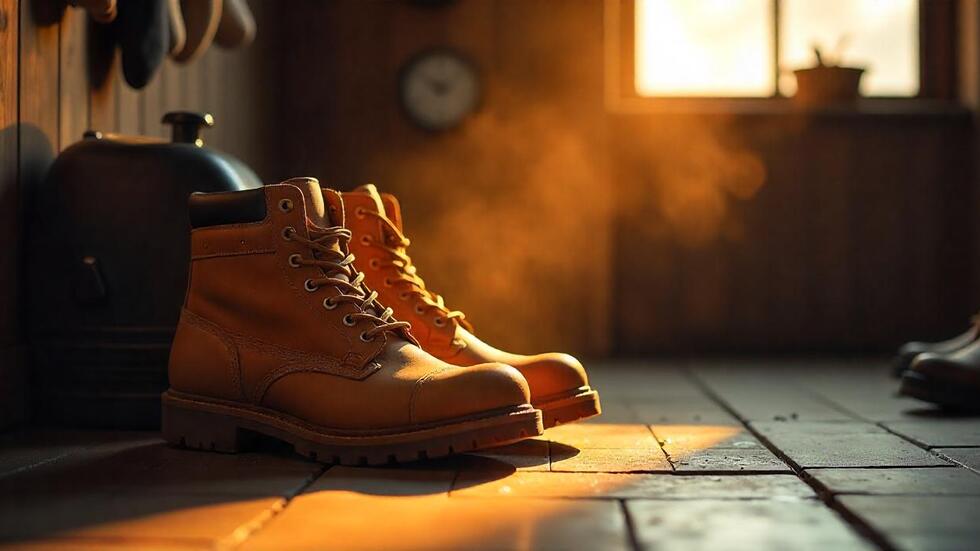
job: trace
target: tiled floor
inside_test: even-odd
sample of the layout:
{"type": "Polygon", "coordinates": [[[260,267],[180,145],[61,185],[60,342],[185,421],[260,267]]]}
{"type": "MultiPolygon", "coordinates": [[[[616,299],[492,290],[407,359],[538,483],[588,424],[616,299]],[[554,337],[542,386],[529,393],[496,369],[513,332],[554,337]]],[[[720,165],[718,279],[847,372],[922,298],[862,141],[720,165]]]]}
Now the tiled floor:
{"type": "Polygon", "coordinates": [[[23,549],[521,549],[980,549],[980,418],[950,417],[911,400],[896,398],[884,362],[714,362],[606,364],[592,367],[594,384],[601,392],[606,413],[596,420],[549,430],[544,437],[484,453],[399,467],[377,468],[324,467],[293,456],[288,449],[274,446],[262,453],[224,455],[167,448],[155,434],[36,430],[0,435],[0,547],[23,549]]]}

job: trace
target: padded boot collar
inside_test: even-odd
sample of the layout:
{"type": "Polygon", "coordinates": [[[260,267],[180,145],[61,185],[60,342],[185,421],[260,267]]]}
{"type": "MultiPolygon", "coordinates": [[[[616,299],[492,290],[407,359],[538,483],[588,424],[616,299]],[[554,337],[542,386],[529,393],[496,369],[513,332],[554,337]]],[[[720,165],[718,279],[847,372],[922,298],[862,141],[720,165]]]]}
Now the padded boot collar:
{"type": "Polygon", "coordinates": [[[212,193],[192,193],[188,201],[190,221],[192,228],[198,228],[223,225],[262,222],[266,217],[267,212],[265,191],[262,187],[248,190],[212,193]]]}

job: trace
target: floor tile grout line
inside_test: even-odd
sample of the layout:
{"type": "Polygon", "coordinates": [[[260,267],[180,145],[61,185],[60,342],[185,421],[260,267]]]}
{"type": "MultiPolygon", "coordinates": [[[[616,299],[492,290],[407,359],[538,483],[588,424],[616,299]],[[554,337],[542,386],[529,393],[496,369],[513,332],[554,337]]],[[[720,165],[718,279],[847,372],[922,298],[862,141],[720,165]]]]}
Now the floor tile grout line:
{"type": "MultiPolygon", "coordinates": [[[[949,458],[935,452],[933,448],[944,447],[977,447],[975,446],[939,446],[931,447],[922,442],[916,441],[914,438],[908,437],[892,429],[884,424],[892,421],[886,421],[876,420],[853,411],[822,394],[813,390],[802,387],[804,391],[819,401],[843,414],[850,416],[856,421],[877,427],[904,440],[945,461],[951,461],[949,458]]],[[[934,467],[946,467],[946,465],[941,466],[927,466],[911,467],[911,468],[934,467]]],[[[878,467],[881,468],[891,468],[889,467],[878,467]]]]}
{"type": "Polygon", "coordinates": [[[282,501],[258,518],[237,528],[229,537],[231,541],[220,540],[215,547],[221,551],[230,551],[239,547],[243,544],[253,535],[262,529],[284,512],[292,501],[299,496],[330,470],[331,465],[321,465],[320,469],[316,472],[304,483],[298,486],[294,492],[283,496],[282,501]],[[238,532],[244,528],[243,534],[238,532]]]}
{"type": "Polygon", "coordinates": [[[101,442],[88,442],[84,443],[68,444],[68,449],[56,455],[2,472],[0,472],[0,480],[7,477],[20,475],[26,472],[66,460],[86,453],[92,451],[98,452],[102,446],[121,444],[126,445],[129,441],[125,439],[119,440],[112,440],[101,442]]]}
{"type": "Polygon", "coordinates": [[[685,372],[692,382],[697,386],[711,399],[736,419],[767,448],[775,455],[789,466],[800,480],[814,490],[818,498],[822,502],[830,509],[834,511],[860,535],[883,550],[893,551],[897,548],[879,531],[863,519],[848,509],[831,494],[811,477],[806,472],[800,465],[778,448],[725,400],[712,388],[696,374],[688,368],[685,372]]]}
{"type": "Polygon", "coordinates": [[[635,527],[635,522],[630,513],[626,503],[627,499],[618,499],[617,502],[624,519],[626,533],[630,547],[634,551],[639,551],[641,548],[635,527]]]}
{"type": "MultiPolygon", "coordinates": [[[[515,499],[552,500],[561,500],[573,502],[580,501],[595,501],[599,502],[618,501],[637,501],[660,502],[666,503],[671,502],[687,502],[710,501],[733,502],[771,502],[775,499],[771,497],[710,497],[696,496],[662,497],[634,496],[618,494],[601,496],[589,495],[556,495],[530,496],[523,498],[518,498],[495,495],[469,495],[457,496],[457,499],[466,500],[481,500],[507,502],[515,499]]],[[[815,503],[821,500],[816,497],[783,496],[778,499],[785,501],[815,503]]],[[[977,497],[975,496],[957,496],[961,497],[977,497]]],[[[785,473],[780,476],[790,476],[785,473]]]]}
{"type": "Polygon", "coordinates": [[[854,419],[854,420],[871,424],[876,424],[876,421],[856,412],[851,410],[831,399],[821,393],[811,389],[804,388],[804,392],[833,409],[854,419]]]}
{"type": "Polygon", "coordinates": [[[460,476],[462,475],[462,468],[455,468],[453,472],[453,476],[450,482],[449,489],[446,493],[446,498],[453,498],[453,495],[456,490],[457,484],[460,480],[460,476]]]}
{"type": "Polygon", "coordinates": [[[18,475],[49,464],[58,462],[83,450],[74,450],[72,451],[67,451],[61,454],[14,468],[10,470],[0,473],[0,479],[18,475]]]}
{"type": "MultiPolygon", "coordinates": [[[[950,462],[959,467],[964,468],[973,473],[980,476],[980,469],[975,468],[965,463],[945,454],[941,452],[937,451],[936,453],[942,458],[950,462]]],[[[946,449],[950,447],[945,447],[941,449],[946,449]]],[[[965,449],[963,448],[957,448],[960,449],[965,449]]]]}
{"type": "Polygon", "coordinates": [[[671,468],[671,471],[675,472],[678,470],[676,465],[668,452],[654,430],[652,424],[644,423],[644,425],[651,434],[654,439],[657,443],[658,447],[664,456],[671,468]]]}
{"type": "MultiPolygon", "coordinates": [[[[44,536],[43,541],[62,542],[68,544],[100,545],[110,551],[116,549],[123,551],[134,548],[132,544],[152,545],[157,544],[166,544],[174,549],[201,550],[202,546],[212,544],[214,540],[204,537],[178,537],[111,535],[86,535],[63,534],[59,535],[44,536]]],[[[1,540],[0,546],[6,547],[15,543],[32,543],[31,541],[1,540]]]]}
{"type": "Polygon", "coordinates": [[[951,463],[951,466],[955,466],[955,462],[953,462],[948,458],[935,451],[924,443],[917,441],[910,437],[908,437],[891,429],[884,424],[886,422],[876,422],[874,424],[887,432],[896,436],[916,446],[930,454],[938,458],[951,463]]]}

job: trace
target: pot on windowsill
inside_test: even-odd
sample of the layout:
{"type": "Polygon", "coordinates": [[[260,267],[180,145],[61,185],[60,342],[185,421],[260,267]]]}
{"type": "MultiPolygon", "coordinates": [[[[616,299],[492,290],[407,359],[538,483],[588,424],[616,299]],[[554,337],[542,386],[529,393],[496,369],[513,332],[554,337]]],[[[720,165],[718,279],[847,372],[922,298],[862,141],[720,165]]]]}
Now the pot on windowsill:
{"type": "Polygon", "coordinates": [[[860,96],[859,90],[860,82],[865,68],[822,65],[818,66],[794,71],[797,81],[797,90],[793,100],[800,105],[807,107],[819,107],[854,104],[860,96]]]}

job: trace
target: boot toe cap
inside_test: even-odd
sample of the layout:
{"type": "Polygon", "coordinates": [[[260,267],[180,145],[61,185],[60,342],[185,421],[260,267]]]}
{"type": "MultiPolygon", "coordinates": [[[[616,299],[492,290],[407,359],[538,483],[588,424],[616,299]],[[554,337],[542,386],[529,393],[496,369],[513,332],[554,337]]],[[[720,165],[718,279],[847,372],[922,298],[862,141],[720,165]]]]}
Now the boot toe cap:
{"type": "Polygon", "coordinates": [[[477,415],[481,413],[529,404],[530,394],[528,383],[518,370],[508,365],[499,363],[487,363],[469,367],[448,367],[434,372],[417,382],[411,401],[411,417],[416,424],[477,415]]]}
{"type": "Polygon", "coordinates": [[[555,395],[559,395],[579,388],[588,386],[588,378],[585,369],[577,359],[570,355],[562,353],[549,353],[533,356],[528,356],[525,361],[516,366],[527,379],[532,391],[532,399],[536,402],[540,399],[555,395]]]}

